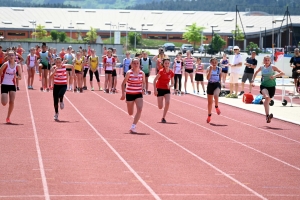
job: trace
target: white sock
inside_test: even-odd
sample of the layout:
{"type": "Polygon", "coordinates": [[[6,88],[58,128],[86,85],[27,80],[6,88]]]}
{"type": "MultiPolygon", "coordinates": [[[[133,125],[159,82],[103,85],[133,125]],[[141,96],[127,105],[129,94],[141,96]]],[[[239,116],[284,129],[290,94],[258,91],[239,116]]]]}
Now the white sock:
{"type": "Polygon", "coordinates": [[[134,124],[132,124],[131,128],[136,128],[136,125],[134,124]]]}

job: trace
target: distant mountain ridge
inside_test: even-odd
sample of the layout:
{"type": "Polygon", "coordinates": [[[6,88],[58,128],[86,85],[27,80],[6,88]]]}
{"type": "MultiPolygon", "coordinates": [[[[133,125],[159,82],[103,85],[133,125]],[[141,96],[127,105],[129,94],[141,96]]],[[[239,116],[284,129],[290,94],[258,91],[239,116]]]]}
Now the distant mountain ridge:
{"type": "Polygon", "coordinates": [[[284,15],[287,5],[291,15],[299,15],[300,5],[300,1],[286,0],[272,0],[268,1],[264,0],[195,0],[0,0],[0,6],[15,7],[21,6],[26,7],[42,7],[69,7],[70,4],[73,7],[85,8],[90,9],[121,9],[144,10],[167,10],[200,11],[235,11],[237,4],[240,12],[258,11],[265,12],[270,14],[279,15],[284,15]]]}

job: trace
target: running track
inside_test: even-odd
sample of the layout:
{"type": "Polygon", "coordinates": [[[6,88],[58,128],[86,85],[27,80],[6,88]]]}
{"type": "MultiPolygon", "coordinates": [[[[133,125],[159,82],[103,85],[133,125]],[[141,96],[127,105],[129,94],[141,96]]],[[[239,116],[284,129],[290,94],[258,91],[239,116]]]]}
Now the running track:
{"type": "MultiPolygon", "coordinates": [[[[156,98],[152,96],[144,96],[144,105],[141,120],[137,127],[138,135],[127,134],[133,119],[127,114],[125,102],[119,100],[120,94],[109,95],[99,91],[86,91],[82,94],[67,92],[65,99],[65,108],[59,115],[60,122],[53,122],[54,112],[51,93],[43,93],[38,90],[41,82],[35,81],[35,90],[27,91],[24,79],[20,83],[21,90],[17,92],[16,103],[11,119],[14,124],[10,125],[4,124],[7,107],[1,107],[0,114],[0,185],[0,199],[70,199],[74,200],[97,199],[288,199],[300,199],[300,143],[299,126],[275,119],[270,124],[266,124],[264,116],[220,103],[222,113],[219,117],[213,112],[211,124],[206,124],[207,110],[207,103],[206,99],[190,95],[180,97],[172,95],[170,110],[166,118],[167,124],[159,123],[163,112],[156,107],[156,98]]],[[[118,85],[123,80],[120,76],[118,85]]],[[[101,85],[105,78],[101,77],[101,85]]]]}

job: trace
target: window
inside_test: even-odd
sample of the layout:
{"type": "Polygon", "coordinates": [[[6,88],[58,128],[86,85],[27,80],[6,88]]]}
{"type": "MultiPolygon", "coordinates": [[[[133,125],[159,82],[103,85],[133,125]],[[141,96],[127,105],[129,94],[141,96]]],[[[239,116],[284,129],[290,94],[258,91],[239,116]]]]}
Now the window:
{"type": "Polygon", "coordinates": [[[25,33],[15,32],[8,32],[8,35],[11,36],[25,36],[25,33]]]}
{"type": "Polygon", "coordinates": [[[167,37],[165,36],[148,36],[148,39],[167,39],[167,37]]]}
{"type": "Polygon", "coordinates": [[[2,32],[0,32],[0,36],[3,36],[5,34],[2,32]]]}
{"type": "Polygon", "coordinates": [[[176,38],[176,40],[180,39],[181,41],[182,37],[180,36],[169,36],[169,39],[172,40],[172,39],[175,40],[176,38]]]}

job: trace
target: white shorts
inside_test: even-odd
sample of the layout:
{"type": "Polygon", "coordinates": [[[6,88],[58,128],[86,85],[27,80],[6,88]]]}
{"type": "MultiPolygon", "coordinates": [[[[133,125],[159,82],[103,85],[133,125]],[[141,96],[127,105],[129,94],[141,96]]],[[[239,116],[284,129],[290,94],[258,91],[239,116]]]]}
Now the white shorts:
{"type": "Polygon", "coordinates": [[[239,78],[239,74],[235,74],[231,73],[230,76],[229,84],[230,83],[238,83],[239,78]]]}

